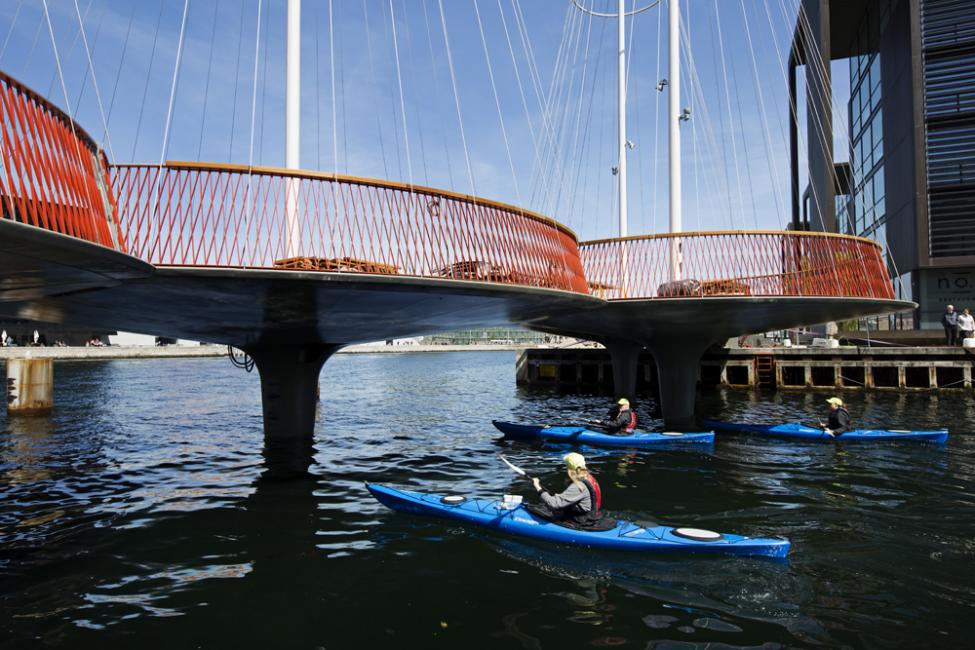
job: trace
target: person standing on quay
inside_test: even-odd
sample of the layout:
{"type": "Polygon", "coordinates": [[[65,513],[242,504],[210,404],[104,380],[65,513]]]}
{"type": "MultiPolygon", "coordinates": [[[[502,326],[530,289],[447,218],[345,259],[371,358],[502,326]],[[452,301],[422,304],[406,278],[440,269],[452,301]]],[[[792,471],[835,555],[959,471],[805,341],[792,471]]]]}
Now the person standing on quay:
{"type": "Polygon", "coordinates": [[[952,304],[947,305],[946,310],[942,317],[941,321],[945,330],[946,341],[946,345],[953,346],[957,344],[958,332],[958,315],[952,304]]]}
{"type": "Polygon", "coordinates": [[[959,343],[964,344],[964,339],[973,338],[975,335],[975,319],[968,308],[964,308],[963,313],[958,316],[959,343]]]}

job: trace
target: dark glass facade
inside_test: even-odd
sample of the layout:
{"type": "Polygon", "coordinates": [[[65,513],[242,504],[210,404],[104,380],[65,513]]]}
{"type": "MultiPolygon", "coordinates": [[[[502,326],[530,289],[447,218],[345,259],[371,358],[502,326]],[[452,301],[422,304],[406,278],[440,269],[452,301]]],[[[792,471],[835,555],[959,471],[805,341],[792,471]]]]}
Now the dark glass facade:
{"type": "Polygon", "coordinates": [[[975,308],[975,0],[803,0],[790,59],[790,92],[796,102],[796,67],[805,67],[807,124],[825,124],[831,111],[832,91],[815,88],[809,70],[821,70],[826,60],[848,60],[850,92],[846,129],[849,135],[849,184],[831,172],[834,158],[831,139],[807,137],[809,186],[799,197],[797,123],[792,125],[793,227],[825,229],[874,239],[884,246],[898,297],[919,303],[919,309],[908,318],[893,318],[892,326],[936,327],[946,302],[975,308]],[[817,206],[808,196],[829,197],[829,202],[817,206]]]}

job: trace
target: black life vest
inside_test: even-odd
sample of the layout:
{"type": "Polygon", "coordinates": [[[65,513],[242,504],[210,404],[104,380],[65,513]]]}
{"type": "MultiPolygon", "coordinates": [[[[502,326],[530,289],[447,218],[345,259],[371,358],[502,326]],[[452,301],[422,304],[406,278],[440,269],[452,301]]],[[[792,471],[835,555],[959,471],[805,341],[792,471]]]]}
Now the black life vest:
{"type": "Polygon", "coordinates": [[[834,430],[838,429],[841,433],[849,430],[851,423],[851,418],[849,412],[844,406],[840,406],[834,411],[830,413],[828,424],[829,428],[834,430]],[[840,417],[841,411],[845,418],[845,424],[841,421],[840,417]]]}

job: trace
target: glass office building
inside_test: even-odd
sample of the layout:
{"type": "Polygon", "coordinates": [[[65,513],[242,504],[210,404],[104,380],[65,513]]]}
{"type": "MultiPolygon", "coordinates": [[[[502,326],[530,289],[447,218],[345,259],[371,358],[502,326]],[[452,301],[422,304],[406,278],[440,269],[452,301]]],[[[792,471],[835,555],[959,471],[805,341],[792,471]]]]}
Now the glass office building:
{"type": "Polygon", "coordinates": [[[789,64],[792,101],[803,101],[796,93],[796,74],[805,74],[808,185],[799,201],[798,124],[794,113],[791,122],[793,201],[793,228],[827,230],[871,238],[883,244],[899,296],[919,303],[916,313],[891,321],[895,327],[936,327],[946,303],[975,308],[975,0],[802,0],[789,64]],[[846,60],[849,66],[850,96],[845,124],[833,123],[830,110],[833,90],[829,61],[846,60]],[[849,178],[843,178],[834,162],[832,131],[843,128],[849,144],[849,178]],[[829,137],[823,137],[822,124],[829,125],[829,137]]]}

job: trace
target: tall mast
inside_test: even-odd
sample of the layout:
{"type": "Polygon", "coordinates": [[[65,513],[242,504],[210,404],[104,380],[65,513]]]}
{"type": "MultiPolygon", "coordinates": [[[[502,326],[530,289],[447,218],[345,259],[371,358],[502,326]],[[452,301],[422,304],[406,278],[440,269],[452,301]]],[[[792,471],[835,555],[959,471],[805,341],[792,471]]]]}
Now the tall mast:
{"type": "MultiPolygon", "coordinates": [[[[286,107],[286,168],[297,170],[300,166],[300,28],[301,0],[288,0],[287,25],[286,107]]],[[[301,238],[298,220],[298,192],[300,181],[292,177],[288,182],[286,208],[287,230],[287,257],[293,257],[299,255],[301,238]]]]}
{"type": "Polygon", "coordinates": [[[680,102],[679,17],[679,0],[669,0],[669,109],[668,113],[669,135],[670,219],[670,233],[682,231],[681,220],[681,175],[680,124],[681,119],[680,102]]]}
{"type": "MultiPolygon", "coordinates": [[[[669,177],[670,233],[682,232],[681,213],[681,173],[680,128],[681,117],[680,102],[680,94],[679,27],[680,23],[679,0],[669,0],[669,109],[668,113],[669,135],[669,177]]],[[[681,262],[680,239],[672,238],[671,254],[672,280],[681,280],[681,262]]]]}
{"type": "Polygon", "coordinates": [[[618,191],[619,213],[619,237],[627,237],[627,192],[626,159],[626,100],[625,27],[625,0],[618,0],[618,7],[618,143],[619,147],[618,156],[618,191]]]}

